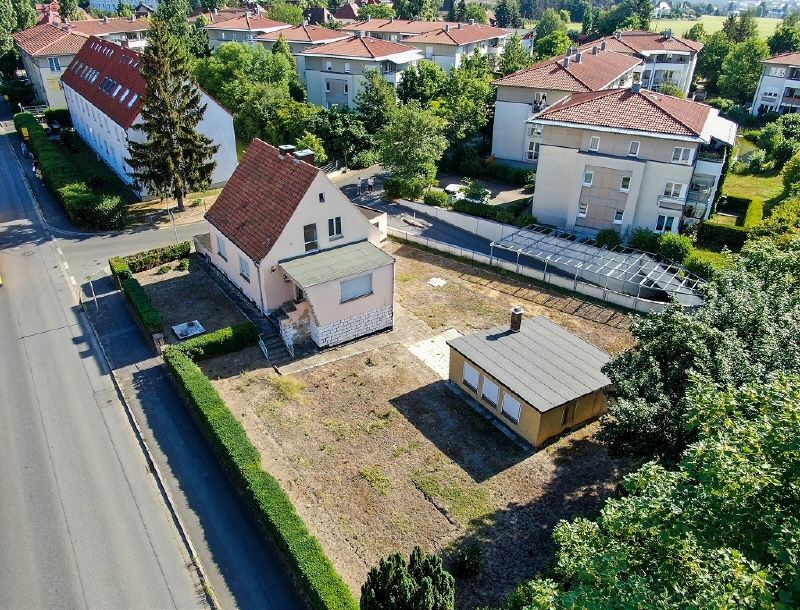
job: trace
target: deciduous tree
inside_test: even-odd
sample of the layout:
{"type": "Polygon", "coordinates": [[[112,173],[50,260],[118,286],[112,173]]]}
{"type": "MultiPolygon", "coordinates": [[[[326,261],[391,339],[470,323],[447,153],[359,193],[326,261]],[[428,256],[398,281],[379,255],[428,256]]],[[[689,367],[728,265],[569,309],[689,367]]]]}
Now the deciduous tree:
{"type": "Polygon", "coordinates": [[[356,96],[356,109],[367,132],[372,135],[376,133],[386,125],[397,106],[397,100],[395,90],[381,75],[377,69],[371,69],[364,72],[364,83],[362,88],[356,96]]]}
{"type": "Polygon", "coordinates": [[[309,132],[305,132],[302,137],[296,140],[296,145],[298,150],[309,149],[313,151],[315,156],[315,163],[318,165],[323,165],[327,162],[328,158],[327,154],[324,148],[322,140],[314,134],[309,132]]]}
{"type": "Polygon", "coordinates": [[[189,38],[189,24],[187,19],[190,11],[189,0],[159,0],[158,6],[156,14],[162,21],[166,23],[171,34],[176,38],[179,43],[186,45],[189,38]]]}
{"type": "Polygon", "coordinates": [[[541,18],[536,25],[536,35],[537,39],[548,36],[551,33],[559,31],[566,32],[567,26],[560,16],[559,12],[552,8],[548,8],[543,13],[541,18]]]}
{"type": "Polygon", "coordinates": [[[15,25],[15,31],[19,31],[27,29],[34,26],[37,21],[37,13],[32,3],[28,0],[11,0],[11,4],[14,12],[16,24],[15,25]]]}
{"type": "Polygon", "coordinates": [[[755,36],[735,45],[723,61],[718,85],[721,93],[724,97],[746,104],[752,100],[759,82],[763,69],[761,61],[769,56],[769,49],[766,42],[755,36]]]}
{"type": "Polygon", "coordinates": [[[404,103],[415,100],[425,105],[442,95],[447,79],[447,75],[441,67],[429,60],[420,60],[417,64],[406,69],[403,74],[403,78],[397,87],[397,96],[404,103]]]}
{"type": "Polygon", "coordinates": [[[532,61],[531,53],[523,47],[522,42],[518,34],[515,32],[507,42],[500,59],[499,67],[502,74],[507,75],[527,67],[531,65],[532,61]]]}
{"type": "Polygon", "coordinates": [[[377,149],[382,165],[392,172],[394,176],[403,179],[415,179],[422,178],[429,181],[433,179],[436,173],[436,165],[441,158],[447,146],[447,140],[444,134],[446,122],[432,111],[421,107],[418,102],[413,101],[398,108],[387,126],[377,135],[377,149]]]}
{"type": "Polygon", "coordinates": [[[720,31],[710,36],[705,42],[705,45],[698,57],[696,72],[698,76],[706,80],[706,90],[710,93],[715,93],[719,91],[718,82],[723,62],[733,47],[733,43],[724,32],[720,31]]]}
{"type": "Polygon", "coordinates": [[[397,12],[397,16],[403,19],[414,19],[431,20],[436,18],[438,11],[442,8],[443,0],[397,0],[394,4],[394,8],[397,12]]]}
{"type": "Polygon", "coordinates": [[[78,4],[77,0],[65,0],[59,3],[59,14],[62,20],[73,20],[77,18],[78,14],[78,4]]]}
{"type": "Polygon", "coordinates": [[[294,4],[290,3],[285,0],[277,0],[270,5],[269,12],[270,19],[294,25],[301,25],[304,19],[303,8],[298,4],[294,4]]]}
{"type": "Polygon", "coordinates": [[[556,31],[540,39],[538,37],[535,43],[535,53],[537,61],[546,59],[566,53],[571,45],[571,41],[565,32],[561,31],[556,31]]]}
{"type": "Polygon", "coordinates": [[[392,17],[396,16],[396,12],[392,6],[387,4],[369,4],[361,7],[358,12],[358,17],[363,20],[368,18],[379,19],[389,19],[392,17]]]}

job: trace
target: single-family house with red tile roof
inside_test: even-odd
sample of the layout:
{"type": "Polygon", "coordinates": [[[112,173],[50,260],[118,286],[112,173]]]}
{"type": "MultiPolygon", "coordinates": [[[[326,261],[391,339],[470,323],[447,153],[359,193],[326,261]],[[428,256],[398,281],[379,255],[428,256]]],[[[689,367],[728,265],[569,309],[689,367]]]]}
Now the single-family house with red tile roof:
{"type": "MultiPolygon", "coordinates": [[[[62,79],[63,90],[75,129],[86,143],[126,184],[134,186],[127,160],[129,156],[128,141],[142,141],[146,135],[134,128],[141,120],[141,109],[146,96],[146,85],[141,73],[141,57],[138,52],[92,36],[87,40],[63,74],[62,79]]],[[[213,157],[216,164],[211,181],[217,186],[225,184],[235,169],[237,162],[232,115],[209,96],[202,92],[202,102],[206,107],[204,115],[197,129],[220,147],[213,157]]],[[[148,197],[147,191],[137,191],[142,198],[148,197]]]]}
{"type": "Polygon", "coordinates": [[[310,340],[320,347],[333,346],[393,326],[394,259],[379,248],[380,233],[320,169],[298,158],[291,146],[276,148],[256,138],[250,145],[245,156],[218,198],[205,215],[211,230],[207,240],[209,260],[264,313],[276,317],[284,341],[291,346],[310,340]]]}

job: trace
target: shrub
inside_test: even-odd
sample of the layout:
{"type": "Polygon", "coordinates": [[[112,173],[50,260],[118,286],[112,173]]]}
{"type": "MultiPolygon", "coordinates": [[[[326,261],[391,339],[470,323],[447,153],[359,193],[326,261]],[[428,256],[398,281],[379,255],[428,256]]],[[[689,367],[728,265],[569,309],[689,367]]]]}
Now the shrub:
{"type": "Polygon", "coordinates": [[[610,249],[620,245],[622,241],[619,232],[613,229],[604,229],[599,231],[595,239],[596,245],[599,247],[606,247],[610,249]]]}
{"type": "Polygon", "coordinates": [[[479,181],[476,180],[466,181],[464,192],[464,197],[471,200],[484,203],[490,195],[490,191],[483,186],[479,181]]]}
{"type": "Polygon", "coordinates": [[[773,209],[770,215],[764,221],[757,225],[750,231],[750,235],[757,237],[771,237],[775,238],[786,237],[790,237],[800,229],[800,198],[792,198],[784,201],[773,209]]]}
{"type": "Polygon", "coordinates": [[[413,549],[408,563],[400,554],[396,553],[380,560],[379,565],[371,568],[361,589],[360,610],[419,610],[423,609],[446,610],[453,610],[455,606],[455,582],[452,576],[445,570],[440,557],[424,552],[418,546],[413,549]]]}
{"type": "Polygon", "coordinates": [[[188,258],[184,258],[182,259],[181,259],[178,265],[178,270],[183,271],[188,271],[190,268],[190,259],[188,258]]]}
{"type": "Polygon", "coordinates": [[[64,128],[61,132],[61,141],[64,146],[73,152],[77,152],[79,148],[79,142],[80,140],[78,135],[74,128],[64,128]]]}
{"type": "Polygon", "coordinates": [[[426,192],[424,196],[424,203],[432,206],[439,207],[447,207],[449,202],[448,196],[445,192],[436,190],[431,190],[426,192]]]}
{"type": "Polygon", "coordinates": [[[163,331],[163,325],[160,314],[141,285],[136,279],[132,277],[122,280],[122,290],[129,300],[137,316],[144,327],[150,333],[157,333],[163,331]]]}
{"type": "Polygon", "coordinates": [[[457,170],[461,175],[471,177],[478,177],[481,171],[481,166],[478,154],[475,148],[471,147],[465,147],[456,152],[457,160],[457,170]]]}
{"type": "Polygon", "coordinates": [[[235,352],[256,344],[259,338],[257,327],[251,321],[236,326],[228,327],[203,335],[189,339],[173,347],[196,361],[222,354],[235,352]]]}
{"type": "Polygon", "coordinates": [[[384,190],[387,196],[391,199],[403,198],[417,201],[421,200],[428,184],[427,180],[420,178],[413,179],[391,178],[384,183],[384,190]]]}
{"type": "Polygon", "coordinates": [[[683,263],[691,253],[693,249],[691,240],[689,237],[672,233],[663,233],[659,238],[659,253],[667,259],[679,263],[683,263]]]}
{"type": "Polygon", "coordinates": [[[487,219],[506,224],[513,224],[515,219],[515,214],[505,209],[498,206],[492,206],[463,199],[458,199],[453,206],[454,210],[462,213],[487,219]]]}
{"type": "Polygon", "coordinates": [[[659,235],[650,229],[645,227],[638,227],[633,230],[629,243],[634,248],[647,252],[654,253],[658,253],[659,249],[659,235]]]}
{"type": "Polygon", "coordinates": [[[743,213],[746,212],[753,199],[744,197],[725,196],[719,206],[720,210],[730,210],[743,213]]]}
{"type": "Polygon", "coordinates": [[[128,279],[133,277],[130,269],[126,261],[123,258],[115,257],[108,260],[112,275],[120,280],[128,279]]]}
{"type": "Polygon", "coordinates": [[[227,407],[210,381],[180,346],[170,346],[165,351],[164,360],[175,381],[185,394],[189,408],[193,411],[235,480],[239,489],[253,507],[260,520],[294,571],[315,610],[356,610],[357,606],[347,586],[337,573],[319,543],[310,532],[276,479],[262,469],[260,452],[250,441],[242,425],[227,407]]]}
{"type": "Polygon", "coordinates": [[[683,264],[686,269],[692,273],[702,278],[709,280],[714,276],[716,270],[713,264],[707,260],[701,258],[695,253],[691,253],[686,259],[683,264]]]}
{"type": "Polygon", "coordinates": [[[513,167],[509,165],[498,163],[490,157],[481,169],[481,176],[489,178],[506,183],[519,186],[525,186],[530,173],[530,169],[519,168],[513,167]]]}
{"type": "Polygon", "coordinates": [[[759,148],[751,153],[747,160],[747,170],[751,173],[755,174],[763,172],[768,168],[768,164],[766,152],[759,148]]]}
{"type": "Polygon", "coordinates": [[[379,158],[376,150],[369,149],[367,150],[363,150],[357,153],[351,160],[350,164],[353,169],[362,169],[379,163],[379,158]]]}
{"type": "Polygon", "coordinates": [[[458,548],[454,553],[452,559],[452,573],[458,577],[468,577],[476,575],[480,571],[482,559],[482,550],[479,544],[474,542],[470,542],[458,548]]]}
{"type": "Polygon", "coordinates": [[[742,227],[721,224],[710,221],[705,221],[699,224],[698,233],[698,240],[720,246],[726,246],[733,251],[739,251],[744,244],[748,236],[748,231],[742,227]]]}
{"type": "Polygon", "coordinates": [[[191,246],[190,242],[187,241],[172,245],[153,249],[128,256],[124,258],[132,273],[137,273],[170,262],[188,257],[191,246]]]}
{"type": "Polygon", "coordinates": [[[67,108],[49,108],[43,112],[46,123],[51,124],[54,122],[58,122],[63,127],[72,127],[72,122],[70,113],[67,108]]]}
{"type": "Polygon", "coordinates": [[[796,154],[787,162],[783,169],[782,176],[782,180],[785,192],[789,192],[800,188],[800,155],[796,154]]]}
{"type": "Polygon", "coordinates": [[[529,225],[537,223],[537,218],[529,213],[527,213],[518,217],[514,224],[519,227],[525,227],[529,225]]]}

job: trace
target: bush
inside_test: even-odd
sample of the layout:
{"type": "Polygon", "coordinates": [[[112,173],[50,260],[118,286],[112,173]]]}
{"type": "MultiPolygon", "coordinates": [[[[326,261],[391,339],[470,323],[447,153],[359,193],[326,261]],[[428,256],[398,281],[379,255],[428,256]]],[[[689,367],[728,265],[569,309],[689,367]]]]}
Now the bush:
{"type": "Polygon", "coordinates": [[[478,154],[475,148],[471,147],[465,147],[457,152],[457,170],[461,175],[474,178],[474,177],[478,177],[481,171],[481,166],[478,154]]]}
{"type": "Polygon", "coordinates": [[[751,153],[747,160],[747,170],[751,173],[755,174],[763,172],[768,168],[768,164],[766,152],[759,148],[751,153]]]}
{"type": "Polygon", "coordinates": [[[708,280],[712,279],[716,271],[714,265],[710,262],[699,257],[696,253],[691,253],[683,263],[685,268],[692,273],[700,277],[708,280]]]}
{"type": "Polygon", "coordinates": [[[784,201],[779,205],[774,208],[768,218],[756,226],[750,231],[750,235],[757,237],[771,237],[775,238],[790,237],[800,229],[800,198],[792,198],[784,201]]]}
{"type": "Polygon", "coordinates": [[[639,227],[633,230],[629,243],[630,246],[639,250],[651,253],[658,253],[659,249],[659,234],[646,227],[639,227]]]}
{"type": "Polygon", "coordinates": [[[136,273],[177,260],[185,258],[189,255],[191,246],[190,242],[186,241],[172,245],[153,249],[128,256],[124,258],[132,273],[136,273]]]}
{"type": "Polygon", "coordinates": [[[494,162],[488,162],[483,167],[481,174],[484,177],[491,178],[498,181],[518,186],[525,186],[528,179],[530,171],[529,169],[517,168],[507,165],[494,162]]]}
{"type": "Polygon", "coordinates": [[[353,169],[362,169],[379,163],[379,159],[377,151],[370,149],[359,151],[353,158],[352,157],[350,164],[353,169]]]}
{"type": "Polygon", "coordinates": [[[457,549],[453,555],[452,560],[452,573],[458,577],[468,577],[476,575],[480,571],[482,560],[482,551],[480,545],[474,542],[470,542],[457,549]]]}
{"type": "MultiPolygon", "coordinates": [[[[190,410],[194,413],[214,445],[218,454],[235,480],[239,490],[251,504],[264,527],[270,534],[297,577],[315,610],[357,610],[357,605],[345,583],[337,573],[317,540],[310,532],[276,479],[263,470],[259,451],[250,441],[242,425],[230,411],[210,381],[186,353],[184,346],[169,346],[164,353],[164,360],[175,381],[184,392],[190,410]]],[[[214,348],[223,349],[224,342],[214,348]]]]}
{"type": "Polygon", "coordinates": [[[691,239],[689,237],[672,233],[662,233],[659,238],[659,253],[665,258],[680,264],[684,262],[692,252],[693,248],[691,239]]]}
{"type": "Polygon", "coordinates": [[[525,227],[532,224],[536,224],[538,221],[536,217],[528,213],[527,213],[518,217],[514,224],[519,227],[525,227]]]}
{"type": "Polygon", "coordinates": [[[407,180],[400,178],[389,178],[384,184],[384,190],[388,198],[393,199],[403,198],[417,201],[421,200],[428,185],[427,180],[420,178],[407,180]]]}
{"type": "Polygon", "coordinates": [[[744,244],[748,236],[748,231],[742,227],[721,224],[710,221],[705,221],[699,224],[698,233],[698,240],[719,246],[726,246],[733,251],[739,251],[744,244]]]}
{"type": "Polygon", "coordinates": [[[447,207],[449,203],[449,197],[445,192],[436,190],[431,190],[426,192],[423,200],[425,204],[437,207],[447,207]]]}
{"type": "Polygon", "coordinates": [[[728,210],[745,213],[753,200],[753,198],[729,196],[725,196],[719,207],[720,210],[728,210]]]}
{"type": "Polygon", "coordinates": [[[126,279],[122,280],[122,290],[129,300],[137,316],[144,327],[150,333],[157,333],[163,331],[163,325],[160,314],[139,282],[135,278],[131,277],[126,279]]]}
{"type": "Polygon", "coordinates": [[[513,224],[515,219],[515,214],[505,209],[498,206],[492,206],[463,199],[458,199],[453,206],[453,210],[470,215],[488,219],[505,224],[513,224]]]}
{"type": "Polygon", "coordinates": [[[99,194],[92,190],[90,186],[85,183],[72,183],[59,188],[55,192],[59,200],[63,203],[72,222],[80,226],[101,229],[120,229],[124,227],[127,215],[127,207],[122,197],[117,195],[99,194]]]}
{"type": "Polygon", "coordinates": [[[67,108],[49,108],[43,112],[46,124],[51,124],[54,122],[58,122],[63,127],[72,127],[72,122],[70,113],[67,108]]]}
{"type": "Polygon", "coordinates": [[[236,326],[228,327],[203,335],[189,339],[173,346],[191,358],[195,361],[204,359],[219,355],[238,351],[256,344],[259,339],[258,329],[251,321],[236,326]]]}
{"type": "Polygon", "coordinates": [[[613,229],[604,229],[599,231],[595,239],[595,242],[598,247],[606,247],[610,249],[620,245],[622,242],[619,232],[613,229]]]}
{"type": "Polygon", "coordinates": [[[790,192],[799,188],[800,188],[800,155],[796,154],[787,162],[783,169],[782,176],[783,187],[786,192],[790,192]]]}
{"type": "Polygon", "coordinates": [[[182,259],[181,259],[178,265],[178,270],[183,271],[188,271],[190,268],[190,259],[188,258],[184,258],[182,259]]]}

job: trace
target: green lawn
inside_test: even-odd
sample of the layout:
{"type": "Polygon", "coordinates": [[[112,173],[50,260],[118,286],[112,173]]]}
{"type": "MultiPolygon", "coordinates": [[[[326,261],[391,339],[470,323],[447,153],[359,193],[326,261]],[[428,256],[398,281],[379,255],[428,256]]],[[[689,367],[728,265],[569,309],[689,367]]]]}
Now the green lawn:
{"type": "Polygon", "coordinates": [[[708,262],[718,269],[724,268],[730,265],[730,255],[722,252],[715,246],[699,243],[697,243],[693,251],[694,256],[708,262]]]}
{"type": "MultiPolygon", "coordinates": [[[[651,20],[650,30],[661,32],[667,29],[671,29],[676,36],[683,36],[693,25],[699,21],[703,23],[706,33],[711,34],[721,30],[726,17],[718,16],[703,16],[696,20],[670,19],[651,20]]],[[[782,21],[776,18],[757,18],[759,36],[765,39],[771,35],[782,21]]],[[[570,23],[567,28],[581,31],[581,23],[570,23]]]]}
{"type": "Polygon", "coordinates": [[[772,171],[763,174],[753,175],[747,175],[735,174],[730,171],[725,179],[723,190],[725,194],[738,197],[757,198],[761,198],[766,202],[782,194],[783,190],[782,178],[779,172],[772,171]]]}

